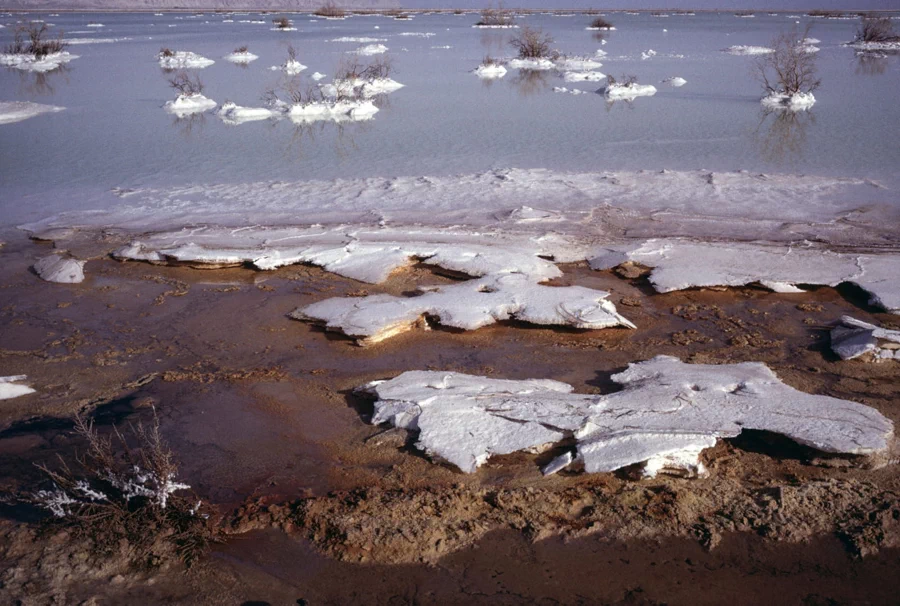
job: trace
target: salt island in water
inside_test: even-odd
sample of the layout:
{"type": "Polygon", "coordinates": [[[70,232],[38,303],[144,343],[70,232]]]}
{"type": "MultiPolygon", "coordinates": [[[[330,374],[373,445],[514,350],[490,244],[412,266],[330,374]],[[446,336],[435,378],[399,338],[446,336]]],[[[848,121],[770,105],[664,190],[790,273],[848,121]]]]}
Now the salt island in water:
{"type": "Polygon", "coordinates": [[[900,13],[835,11],[518,9],[500,7],[417,9],[332,3],[255,8],[228,1],[181,10],[164,0],[118,7],[117,12],[9,0],[0,14],[0,272],[0,461],[4,483],[0,593],[8,603],[538,603],[691,603],[736,600],[723,586],[747,589],[737,603],[891,603],[896,597],[900,527],[896,425],[900,417],[900,151],[890,127],[899,124],[900,13]]]}

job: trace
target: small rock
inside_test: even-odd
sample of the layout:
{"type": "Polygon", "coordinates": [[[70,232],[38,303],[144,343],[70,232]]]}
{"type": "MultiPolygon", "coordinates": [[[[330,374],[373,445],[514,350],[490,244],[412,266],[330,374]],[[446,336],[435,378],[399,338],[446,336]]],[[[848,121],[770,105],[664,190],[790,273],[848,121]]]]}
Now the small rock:
{"type": "Polygon", "coordinates": [[[392,428],[368,437],[364,441],[365,444],[376,446],[387,446],[399,448],[405,445],[407,438],[407,430],[400,428],[392,428]]]}

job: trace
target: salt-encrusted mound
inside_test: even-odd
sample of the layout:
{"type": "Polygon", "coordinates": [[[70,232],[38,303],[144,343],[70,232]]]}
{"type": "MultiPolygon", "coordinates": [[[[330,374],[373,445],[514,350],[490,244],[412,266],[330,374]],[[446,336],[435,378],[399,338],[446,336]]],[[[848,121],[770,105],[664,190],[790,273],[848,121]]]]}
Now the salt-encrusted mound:
{"type": "Polygon", "coordinates": [[[846,46],[865,51],[881,51],[885,50],[890,51],[900,51],[900,40],[894,40],[896,41],[878,42],[869,42],[855,41],[844,45],[846,46]]]}
{"type": "Polygon", "coordinates": [[[385,45],[381,44],[370,44],[356,49],[355,53],[364,56],[371,56],[386,53],[389,49],[385,45]]]}
{"type": "Polygon", "coordinates": [[[158,54],[159,65],[164,69],[172,70],[181,69],[201,69],[213,65],[215,61],[188,51],[176,51],[171,55],[167,56],[162,53],[158,54]]]}
{"type": "Polygon", "coordinates": [[[344,37],[336,38],[329,41],[334,42],[351,42],[363,44],[370,43],[374,43],[386,41],[386,38],[360,37],[352,37],[346,36],[344,37]]]}
{"type": "Polygon", "coordinates": [[[870,303],[900,315],[900,253],[871,255],[839,253],[807,247],[730,242],[714,243],[672,239],[656,239],[633,245],[603,249],[589,262],[594,269],[607,269],[628,261],[651,267],[650,282],[658,292],[668,292],[696,287],[725,286],[739,286],[757,283],[776,292],[789,293],[803,292],[796,285],[803,284],[835,286],[844,282],[854,283],[872,295],[870,303]]]}
{"type": "Polygon", "coordinates": [[[615,31],[616,27],[613,26],[609,27],[593,27],[587,26],[589,27],[585,27],[585,30],[592,31],[615,31]]]}
{"type": "Polygon", "coordinates": [[[515,69],[536,70],[550,70],[556,68],[556,63],[550,59],[546,58],[535,58],[533,59],[512,59],[506,64],[511,68],[515,69]]]}
{"type": "Polygon", "coordinates": [[[569,89],[565,87],[560,87],[556,86],[558,87],[553,87],[553,92],[560,93],[565,93],[575,95],[589,94],[587,92],[579,89],[569,89]]]}
{"type": "Polygon", "coordinates": [[[237,125],[247,122],[263,120],[279,117],[282,113],[268,108],[252,108],[239,106],[232,102],[226,102],[216,113],[226,124],[237,125]]]}
{"type": "Polygon", "coordinates": [[[332,83],[320,85],[320,90],[325,97],[334,98],[339,96],[360,97],[367,99],[380,94],[388,94],[404,87],[404,85],[390,78],[380,78],[364,79],[358,78],[353,80],[344,80],[340,79],[336,80],[332,83]]]}
{"type": "Polygon", "coordinates": [[[423,294],[413,297],[397,297],[389,295],[377,295],[358,298],[333,298],[294,311],[291,315],[294,319],[317,321],[356,339],[362,345],[373,344],[407,331],[422,323],[426,316],[433,318],[443,325],[466,330],[474,330],[499,321],[514,319],[538,325],[563,325],[586,329],[597,329],[618,326],[634,328],[632,323],[617,313],[614,305],[606,299],[609,293],[577,286],[561,287],[542,286],[524,274],[509,273],[492,275],[455,285],[420,288],[423,294]]]}
{"type": "Polygon", "coordinates": [[[291,120],[299,123],[303,123],[327,120],[340,122],[345,121],[356,121],[369,120],[379,111],[372,101],[364,100],[354,100],[352,101],[326,101],[292,105],[287,113],[291,120]]]}
{"type": "Polygon", "coordinates": [[[487,29],[510,29],[517,28],[520,26],[514,24],[506,25],[494,25],[480,24],[476,24],[471,26],[474,28],[487,29]]]}
{"type": "Polygon", "coordinates": [[[21,121],[46,113],[63,111],[66,108],[29,102],[0,102],[0,124],[7,124],[21,121]]]}
{"type": "Polygon", "coordinates": [[[756,55],[769,54],[775,52],[773,48],[757,46],[737,45],[724,49],[724,52],[734,55],[756,55]]]}
{"type": "Polygon", "coordinates": [[[486,79],[502,78],[507,72],[506,68],[502,65],[498,64],[481,64],[473,71],[479,78],[486,79]]]}
{"type": "Polygon", "coordinates": [[[591,71],[586,72],[566,72],[563,79],[567,82],[575,82],[590,81],[588,82],[600,81],[606,78],[607,76],[601,72],[591,71]]]}
{"type": "Polygon", "coordinates": [[[658,91],[653,85],[643,85],[635,83],[629,84],[612,83],[614,84],[609,84],[597,91],[603,94],[608,100],[624,100],[629,101],[641,96],[652,96],[658,91]]]}
{"type": "Polygon", "coordinates": [[[376,381],[360,388],[376,397],[372,424],[387,423],[419,433],[416,445],[430,456],[449,462],[470,474],[492,456],[520,451],[539,452],[564,439],[575,439],[576,457],[569,451],[544,469],[546,474],[560,470],[573,460],[583,464],[586,473],[607,472],[643,462],[645,476],[655,476],[659,471],[705,472],[698,455],[721,438],[735,437],[745,429],[770,431],[824,452],[868,456],[876,459],[886,453],[894,439],[893,423],[871,407],[830,397],[806,394],[783,384],[765,364],[752,362],[724,365],[686,364],[671,356],[657,356],[649,361],[630,364],[627,370],[611,377],[623,390],[609,395],[574,394],[570,385],[550,380],[501,380],[442,371],[410,371],[388,381],[376,381]]]}
{"type": "Polygon", "coordinates": [[[80,57],[64,51],[62,52],[49,54],[41,57],[31,54],[18,54],[0,53],[0,65],[27,71],[40,72],[47,72],[52,71],[73,60],[80,57]]]}
{"type": "Polygon", "coordinates": [[[832,349],[843,360],[853,359],[870,352],[873,354],[875,360],[900,360],[900,331],[885,329],[869,323],[858,320],[849,316],[842,316],[840,323],[832,329],[830,336],[832,349]]]}
{"type": "Polygon", "coordinates": [[[283,71],[289,75],[295,75],[307,69],[307,66],[296,60],[290,59],[279,66],[273,66],[269,68],[272,71],[283,71]]]}
{"type": "Polygon", "coordinates": [[[794,111],[805,111],[810,109],[815,103],[815,96],[811,93],[795,93],[791,95],[777,93],[773,93],[761,99],[761,103],[767,107],[774,109],[784,109],[794,111]]]}
{"type": "Polygon", "coordinates": [[[571,57],[567,58],[562,58],[557,61],[557,68],[563,71],[589,71],[599,69],[603,64],[588,58],[578,57],[571,57]]]}
{"type": "Polygon", "coordinates": [[[201,113],[213,109],[217,104],[216,102],[199,93],[189,95],[181,94],[173,101],[167,101],[164,107],[167,111],[180,117],[196,113],[201,113]]]}
{"type": "Polygon", "coordinates": [[[673,87],[679,87],[683,86],[688,82],[684,78],[678,77],[666,78],[668,79],[663,80],[663,83],[666,83],[673,87]]]}
{"type": "Polygon", "coordinates": [[[27,375],[17,375],[13,376],[6,376],[0,377],[0,400],[10,399],[36,392],[33,388],[23,383],[27,379],[27,375]]]}
{"type": "Polygon", "coordinates": [[[49,282],[62,283],[81,283],[84,279],[83,267],[86,262],[54,254],[41,258],[33,267],[34,270],[41,279],[49,282]]]}
{"type": "Polygon", "coordinates": [[[238,64],[247,64],[258,59],[258,56],[248,51],[244,51],[242,52],[233,52],[225,56],[224,55],[224,59],[230,62],[238,64]]]}

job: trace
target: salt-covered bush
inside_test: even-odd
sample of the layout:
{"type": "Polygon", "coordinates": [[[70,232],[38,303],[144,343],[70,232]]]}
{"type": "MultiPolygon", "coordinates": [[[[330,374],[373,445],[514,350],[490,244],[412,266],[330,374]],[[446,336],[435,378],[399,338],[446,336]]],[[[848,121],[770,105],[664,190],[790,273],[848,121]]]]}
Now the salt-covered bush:
{"type": "Polygon", "coordinates": [[[101,436],[92,423],[78,416],[75,421],[75,432],[86,444],[86,451],[71,462],[61,458],[57,466],[39,465],[49,480],[49,486],[30,495],[28,500],[51,513],[54,521],[75,538],[89,541],[96,554],[108,557],[126,558],[136,566],[154,565],[173,552],[187,565],[194,563],[217,538],[207,516],[201,512],[202,504],[197,498],[180,495],[190,487],[177,481],[177,467],[172,453],[161,439],[158,420],[154,415],[154,422],[149,428],[140,423],[124,433],[115,428],[110,436],[101,436]]]}

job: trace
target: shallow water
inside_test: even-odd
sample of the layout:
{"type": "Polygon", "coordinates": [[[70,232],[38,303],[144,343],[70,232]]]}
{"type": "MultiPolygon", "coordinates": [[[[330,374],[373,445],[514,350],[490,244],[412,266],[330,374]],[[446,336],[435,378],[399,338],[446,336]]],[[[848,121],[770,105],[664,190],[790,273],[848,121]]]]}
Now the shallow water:
{"type": "MultiPolygon", "coordinates": [[[[617,76],[631,74],[659,89],[656,95],[610,105],[598,94],[574,96],[552,92],[554,85],[594,92],[603,82],[564,83],[560,72],[510,72],[502,79],[485,83],[471,73],[485,55],[510,56],[509,31],[472,29],[477,15],[419,15],[407,22],[378,17],[355,17],[342,21],[312,21],[308,15],[292,15],[297,32],[272,31],[272,15],[70,14],[44,18],[73,38],[128,38],[117,42],[73,45],[68,51],[81,56],[60,70],[40,75],[4,68],[0,73],[0,101],[29,101],[67,107],[66,111],[3,126],[0,135],[0,226],[32,221],[63,210],[98,208],[128,202],[100,194],[113,188],[162,187],[176,185],[471,173],[503,167],[582,171],[688,169],[735,170],[872,178],[896,186],[900,149],[886,127],[900,123],[900,104],[896,103],[900,57],[860,60],[852,49],[839,46],[853,37],[858,22],[815,20],[810,35],[821,40],[817,57],[822,81],[813,110],[788,121],[762,111],[760,86],[748,75],[753,59],[721,52],[731,45],[764,45],[795,21],[784,15],[738,19],[729,13],[663,17],[610,14],[618,30],[605,34],[605,46],[584,28],[592,17],[532,15],[518,21],[551,33],[561,53],[591,56],[600,47],[608,53],[599,71],[617,76]],[[175,96],[155,58],[160,47],[191,51],[216,60],[213,66],[197,71],[206,86],[205,95],[217,101],[259,107],[261,94],[278,80],[269,67],[284,62],[288,41],[296,47],[306,83],[313,72],[333,74],[343,54],[361,45],[330,40],[346,36],[382,37],[395,64],[394,78],[407,86],[383,98],[381,111],[370,121],[340,125],[325,122],[301,128],[286,120],[229,126],[211,114],[178,121],[161,107],[175,96]],[[226,62],[222,57],[244,43],[261,58],[245,67],[226,62]],[[675,75],[687,79],[687,85],[676,89],[660,82],[675,75]],[[643,61],[640,53],[651,49],[658,55],[643,61]],[[410,32],[436,34],[428,37],[399,35],[410,32]],[[104,28],[85,27],[92,21],[104,23],[104,28]]],[[[0,45],[10,40],[16,17],[1,17],[0,45]]]]}

